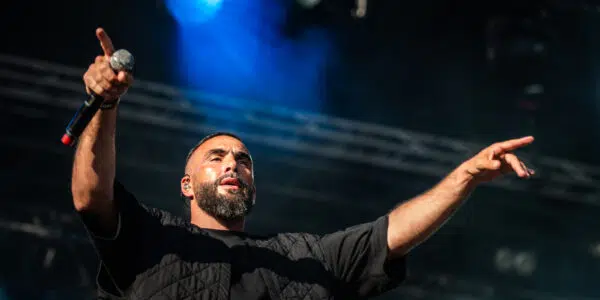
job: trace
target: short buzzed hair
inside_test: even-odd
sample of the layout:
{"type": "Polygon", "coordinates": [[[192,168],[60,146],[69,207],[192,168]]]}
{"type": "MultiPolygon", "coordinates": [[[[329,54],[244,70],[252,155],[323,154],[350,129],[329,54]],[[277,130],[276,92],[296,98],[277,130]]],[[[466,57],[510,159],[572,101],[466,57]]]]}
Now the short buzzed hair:
{"type": "Polygon", "coordinates": [[[215,137],[220,136],[227,136],[232,137],[240,141],[241,142],[243,142],[241,138],[238,136],[232,133],[228,132],[224,132],[220,131],[221,132],[217,132],[210,134],[199,141],[195,146],[190,149],[186,158],[186,163],[185,161],[186,166],[194,152],[203,144],[207,141],[215,137]]]}

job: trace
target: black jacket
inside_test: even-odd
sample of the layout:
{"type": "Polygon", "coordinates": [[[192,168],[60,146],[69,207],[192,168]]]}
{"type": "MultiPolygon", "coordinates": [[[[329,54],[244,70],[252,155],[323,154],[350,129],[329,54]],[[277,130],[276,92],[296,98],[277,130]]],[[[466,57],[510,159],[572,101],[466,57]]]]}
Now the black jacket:
{"type": "Polygon", "coordinates": [[[118,231],[111,237],[103,237],[98,234],[93,216],[81,215],[83,220],[101,260],[98,281],[99,298],[104,299],[275,299],[348,299],[365,298],[378,295],[399,285],[406,278],[405,258],[387,261],[387,216],[331,234],[319,235],[304,233],[285,233],[261,237],[239,232],[202,229],[164,211],[143,206],[120,184],[116,181],[114,194],[119,213],[118,231]]]}

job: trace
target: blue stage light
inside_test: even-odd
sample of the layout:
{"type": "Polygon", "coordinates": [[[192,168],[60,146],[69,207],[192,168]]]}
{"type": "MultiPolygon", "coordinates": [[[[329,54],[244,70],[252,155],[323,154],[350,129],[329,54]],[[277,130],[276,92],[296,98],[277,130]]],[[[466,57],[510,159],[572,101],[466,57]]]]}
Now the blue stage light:
{"type": "Polygon", "coordinates": [[[198,25],[178,26],[177,63],[181,84],[215,94],[250,99],[254,101],[319,112],[325,96],[325,77],[329,59],[333,49],[332,39],[327,32],[317,29],[304,31],[302,35],[294,37],[285,36],[281,27],[287,15],[288,7],[279,1],[265,0],[231,0],[224,3],[217,16],[208,21],[198,25]]]}
{"type": "Polygon", "coordinates": [[[211,20],[221,8],[223,0],[166,0],[166,6],[173,17],[181,24],[199,24],[211,20]]]}

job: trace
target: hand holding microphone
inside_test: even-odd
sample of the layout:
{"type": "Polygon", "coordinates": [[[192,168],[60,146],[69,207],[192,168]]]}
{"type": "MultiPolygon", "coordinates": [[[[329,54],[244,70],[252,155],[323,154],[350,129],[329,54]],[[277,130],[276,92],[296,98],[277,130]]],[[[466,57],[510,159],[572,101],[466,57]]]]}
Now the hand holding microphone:
{"type": "Polygon", "coordinates": [[[87,71],[83,77],[88,93],[92,92],[98,96],[103,98],[106,103],[116,101],[121,95],[125,93],[134,80],[130,73],[133,66],[133,61],[121,61],[129,59],[125,57],[112,56],[116,53],[111,39],[103,29],[99,28],[96,32],[97,37],[105,55],[96,57],[95,62],[91,64],[87,71]],[[111,66],[111,58],[113,63],[118,65],[111,66]],[[118,68],[115,71],[114,67],[118,68]]]}
{"type": "Polygon", "coordinates": [[[126,92],[133,82],[133,77],[131,73],[133,69],[134,61],[133,57],[128,51],[123,49],[116,51],[115,50],[111,40],[107,34],[102,28],[98,28],[95,32],[105,55],[96,57],[95,62],[90,65],[83,78],[89,98],[80,108],[67,126],[66,131],[61,140],[63,144],[72,146],[90,121],[99,109],[111,109],[115,107],[120,97],[126,92]]]}

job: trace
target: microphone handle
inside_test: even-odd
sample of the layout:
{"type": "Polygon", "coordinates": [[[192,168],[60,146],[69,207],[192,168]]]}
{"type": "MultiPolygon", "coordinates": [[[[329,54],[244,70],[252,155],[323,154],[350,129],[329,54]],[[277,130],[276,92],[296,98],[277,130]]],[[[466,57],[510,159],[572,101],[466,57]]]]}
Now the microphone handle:
{"type": "Polygon", "coordinates": [[[83,131],[99,109],[103,102],[102,97],[98,96],[92,92],[91,93],[87,101],[84,102],[77,112],[73,117],[67,126],[64,134],[61,140],[65,145],[73,146],[83,131]]]}

